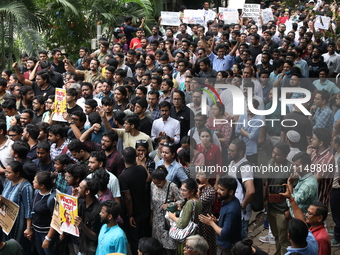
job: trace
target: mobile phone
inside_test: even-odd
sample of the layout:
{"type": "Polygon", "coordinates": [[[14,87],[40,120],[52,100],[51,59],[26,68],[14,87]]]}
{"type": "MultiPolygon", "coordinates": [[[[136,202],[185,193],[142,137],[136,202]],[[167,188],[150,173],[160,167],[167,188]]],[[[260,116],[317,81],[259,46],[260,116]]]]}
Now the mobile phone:
{"type": "Polygon", "coordinates": [[[269,185],[269,192],[270,194],[274,194],[285,193],[286,191],[286,186],[284,185],[269,185]]]}

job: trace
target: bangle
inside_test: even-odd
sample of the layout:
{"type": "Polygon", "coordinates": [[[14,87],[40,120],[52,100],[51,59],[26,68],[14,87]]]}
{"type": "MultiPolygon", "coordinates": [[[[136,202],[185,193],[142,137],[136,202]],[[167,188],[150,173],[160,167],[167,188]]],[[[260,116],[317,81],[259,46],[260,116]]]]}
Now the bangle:
{"type": "Polygon", "coordinates": [[[295,198],[293,197],[290,199],[289,200],[290,203],[296,200],[293,199],[295,198]]]}
{"type": "Polygon", "coordinates": [[[46,236],[45,235],[45,239],[48,241],[51,241],[51,239],[46,236]]]}

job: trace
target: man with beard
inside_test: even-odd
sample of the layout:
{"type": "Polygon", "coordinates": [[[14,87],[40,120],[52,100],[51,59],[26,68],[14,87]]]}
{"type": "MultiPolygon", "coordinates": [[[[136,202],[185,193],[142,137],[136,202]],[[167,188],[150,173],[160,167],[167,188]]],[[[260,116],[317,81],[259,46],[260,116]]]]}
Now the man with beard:
{"type": "Polygon", "coordinates": [[[37,158],[31,161],[36,164],[38,168],[44,171],[53,172],[55,171],[54,164],[50,157],[50,143],[46,141],[42,141],[44,142],[39,142],[36,147],[36,152],[37,158]]]}
{"type": "Polygon", "coordinates": [[[85,111],[85,101],[88,99],[93,99],[97,101],[99,107],[100,105],[101,107],[101,101],[97,98],[93,98],[93,86],[91,83],[87,82],[83,82],[81,85],[81,98],[78,99],[76,103],[78,105],[85,111]]]}
{"type": "Polygon", "coordinates": [[[60,73],[61,74],[66,72],[65,68],[64,63],[61,59],[62,53],[61,55],[61,50],[56,48],[52,50],[52,59],[53,57],[52,65],[52,69],[56,72],[60,73]]]}
{"type": "Polygon", "coordinates": [[[28,124],[32,123],[33,117],[33,111],[29,109],[24,109],[26,110],[23,110],[20,116],[20,125],[23,127],[27,126],[28,124]]]}
{"type": "Polygon", "coordinates": [[[104,152],[102,151],[92,151],[90,155],[90,157],[88,161],[88,169],[91,173],[86,177],[91,178],[92,178],[94,172],[101,169],[105,169],[105,170],[109,175],[109,182],[107,186],[107,187],[111,192],[114,199],[119,205],[120,203],[120,199],[121,195],[120,191],[119,182],[116,176],[110,172],[105,168],[106,164],[106,156],[104,152]]]}
{"type": "Polygon", "coordinates": [[[96,196],[98,190],[95,179],[86,178],[78,184],[80,185],[75,189],[78,194],[78,198],[85,199],[79,205],[79,209],[78,213],[79,215],[75,217],[75,225],[80,229],[79,238],[79,254],[86,255],[95,255],[98,242],[98,236],[101,226],[100,218],[99,214],[101,210],[101,205],[96,196]]]}
{"type": "Polygon", "coordinates": [[[232,253],[229,252],[235,243],[241,240],[241,208],[239,200],[235,197],[235,193],[238,185],[236,179],[229,176],[226,176],[229,178],[223,178],[218,180],[217,187],[218,185],[217,194],[218,200],[222,202],[222,206],[220,210],[220,216],[218,222],[215,216],[207,214],[207,216],[203,215],[204,214],[199,215],[199,220],[203,223],[208,225],[212,227],[217,234],[216,236],[217,248],[217,254],[227,255],[232,253]]]}
{"type": "Polygon", "coordinates": [[[49,84],[49,80],[50,78],[47,70],[42,70],[38,72],[36,76],[35,81],[32,81],[28,79],[25,79],[23,75],[20,72],[18,68],[18,64],[16,61],[12,66],[16,73],[17,77],[20,82],[21,83],[26,86],[31,86],[34,93],[34,95],[42,95],[46,97],[50,95],[54,95],[55,93],[55,88],[53,87],[49,84]]]}
{"type": "Polygon", "coordinates": [[[32,123],[35,124],[42,121],[42,118],[45,111],[45,99],[44,97],[40,95],[41,96],[36,96],[33,101],[32,106],[33,104],[33,108],[34,114],[32,123]]]}
{"type": "Polygon", "coordinates": [[[311,60],[308,59],[307,63],[309,67],[309,78],[318,78],[320,68],[325,67],[327,67],[327,65],[323,60],[321,57],[322,51],[320,48],[317,47],[313,49],[311,56],[312,57],[311,60]]]}
{"type": "Polygon", "coordinates": [[[77,75],[82,76],[84,77],[84,81],[93,84],[95,80],[103,80],[104,78],[100,72],[98,70],[100,63],[98,59],[92,59],[90,63],[90,70],[83,70],[85,71],[80,70],[76,70],[73,65],[72,65],[68,59],[64,59],[64,64],[65,62],[68,66],[69,71],[77,75]]]}
{"type": "Polygon", "coordinates": [[[117,176],[123,171],[124,167],[124,162],[121,154],[117,151],[116,146],[118,139],[117,133],[113,130],[108,130],[104,132],[102,137],[101,144],[96,143],[90,140],[88,140],[91,136],[92,132],[99,131],[101,127],[101,125],[97,123],[83,133],[79,140],[84,143],[85,147],[86,145],[90,151],[104,151],[106,156],[106,169],[112,173],[117,176]]]}
{"type": "Polygon", "coordinates": [[[118,203],[114,201],[106,201],[101,204],[102,207],[99,215],[103,224],[100,231],[98,238],[100,241],[97,248],[96,255],[105,255],[111,253],[120,253],[127,254],[127,242],[124,231],[118,226],[117,222],[117,218],[120,212],[120,207],[118,203]]]}
{"type": "Polygon", "coordinates": [[[37,146],[37,139],[39,135],[40,131],[39,127],[35,125],[31,124],[28,124],[23,130],[22,141],[26,142],[30,146],[30,150],[28,154],[27,155],[28,158],[32,159],[32,160],[37,158],[36,150],[37,146]]]}
{"type": "Polygon", "coordinates": [[[158,143],[161,137],[165,135],[169,136],[172,144],[173,143],[178,144],[180,140],[180,122],[175,119],[171,117],[170,118],[170,113],[171,105],[168,101],[163,101],[159,106],[161,114],[162,117],[158,119],[154,120],[151,131],[151,136],[152,140],[154,143],[158,143]]]}
{"type": "MultiPolygon", "coordinates": [[[[27,60],[26,65],[27,71],[22,74],[25,79],[29,79],[30,74],[33,70],[35,66],[36,62],[37,64],[37,59],[34,57],[29,57],[27,60]]],[[[21,75],[21,72],[19,71],[20,72],[21,75]]],[[[19,67],[18,69],[19,70],[19,67]]]]}

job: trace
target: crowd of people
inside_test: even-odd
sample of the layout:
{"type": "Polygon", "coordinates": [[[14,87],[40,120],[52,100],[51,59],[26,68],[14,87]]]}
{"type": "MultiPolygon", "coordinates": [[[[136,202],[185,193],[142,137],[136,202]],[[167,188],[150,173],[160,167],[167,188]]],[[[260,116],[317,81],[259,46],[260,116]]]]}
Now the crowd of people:
{"type": "Polygon", "coordinates": [[[99,39],[99,48],[92,52],[86,47],[79,48],[79,59],[71,61],[57,48],[51,51],[41,50],[37,56],[20,55],[20,63],[13,63],[12,68],[3,70],[0,80],[0,194],[20,206],[18,216],[9,234],[3,234],[0,250],[2,254],[49,255],[59,254],[102,255],[115,252],[136,255],[182,254],[191,255],[268,254],[254,245],[248,237],[249,221],[253,212],[265,211],[269,222],[268,236],[259,236],[260,242],[276,244],[276,255],[292,254],[325,255],[331,254],[331,246],[340,246],[340,188],[338,168],[340,153],[340,90],[335,78],[340,72],[340,39],[328,37],[326,31],[316,27],[317,14],[331,17],[330,31],[337,33],[339,20],[340,6],[314,1],[296,1],[298,5],[287,8],[278,0],[261,3],[261,9],[271,8],[275,19],[264,24],[262,18],[255,20],[240,15],[239,23],[225,24],[220,15],[211,10],[208,2],[204,3],[205,26],[181,23],[178,27],[153,25],[151,36],[145,37],[143,18],[139,27],[132,26],[132,17],[128,15],[120,27],[114,29],[115,40],[112,44],[103,37],[99,39]],[[56,190],[77,197],[79,202],[78,214],[73,221],[66,209],[62,229],[77,233],[79,237],[57,231],[50,226],[53,214],[56,190]],[[198,226],[182,243],[169,234],[174,228],[185,229],[192,221],[198,226]],[[235,90],[240,90],[244,98],[236,97],[245,109],[242,115],[235,115],[235,90]],[[65,89],[66,110],[56,102],[56,88],[65,89]],[[332,239],[325,223],[330,208],[335,226],[332,239]],[[261,149],[271,159],[264,164],[258,153],[261,149]],[[280,171],[262,173],[260,165],[280,171]],[[210,170],[227,166],[228,171],[217,173],[210,170]],[[288,97],[293,104],[283,104],[288,97]],[[260,115],[266,109],[268,115],[260,115]]]}

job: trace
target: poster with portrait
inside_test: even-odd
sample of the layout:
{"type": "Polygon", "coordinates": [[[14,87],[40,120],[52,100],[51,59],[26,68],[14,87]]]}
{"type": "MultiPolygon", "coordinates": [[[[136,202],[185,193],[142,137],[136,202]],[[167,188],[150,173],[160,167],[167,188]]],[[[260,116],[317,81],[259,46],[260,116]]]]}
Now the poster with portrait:
{"type": "Polygon", "coordinates": [[[18,215],[19,210],[19,206],[15,203],[7,199],[2,196],[0,196],[2,204],[0,206],[0,225],[2,228],[4,233],[7,235],[9,234],[15,222],[18,215]]]}
{"type": "Polygon", "coordinates": [[[62,193],[58,193],[57,196],[59,196],[59,209],[60,227],[60,231],[63,232],[71,234],[78,237],[79,235],[79,230],[77,226],[75,226],[75,217],[78,216],[78,200],[76,197],[72,196],[62,193]]]}
{"type": "Polygon", "coordinates": [[[54,106],[54,108],[52,120],[56,121],[67,122],[62,116],[64,112],[67,112],[66,97],[66,89],[56,88],[54,106]]]}
{"type": "Polygon", "coordinates": [[[59,209],[60,201],[59,192],[58,190],[55,199],[55,204],[54,209],[50,226],[56,230],[59,234],[62,234],[62,231],[60,229],[61,222],[60,221],[60,212],[59,214],[60,208],[59,209]]]}

